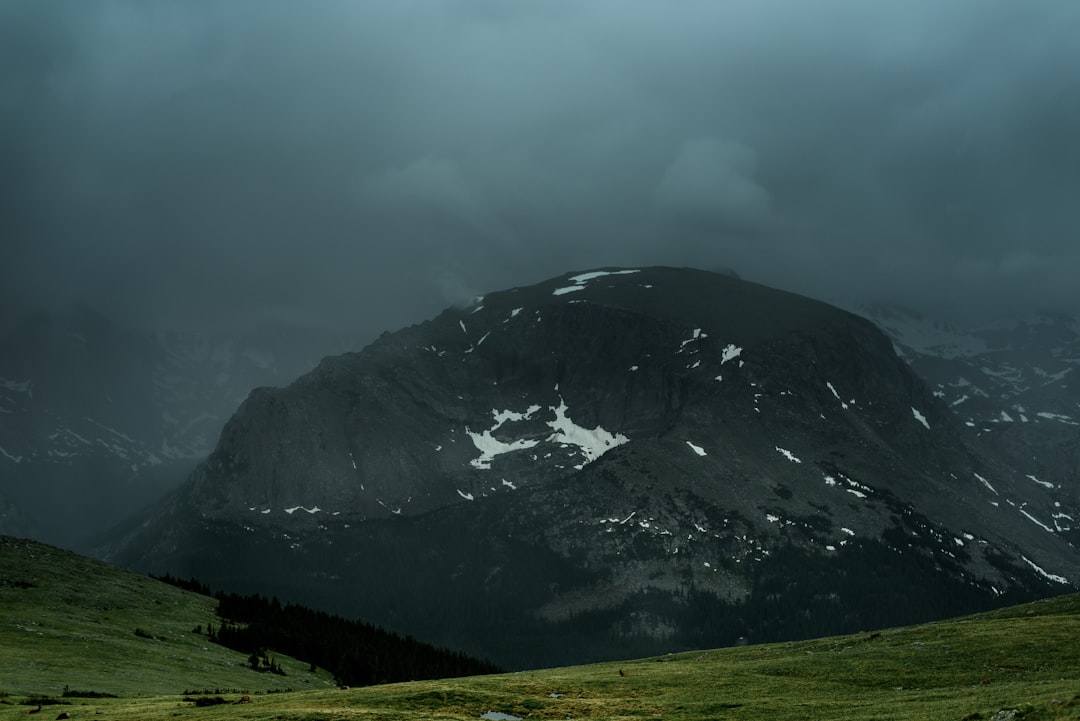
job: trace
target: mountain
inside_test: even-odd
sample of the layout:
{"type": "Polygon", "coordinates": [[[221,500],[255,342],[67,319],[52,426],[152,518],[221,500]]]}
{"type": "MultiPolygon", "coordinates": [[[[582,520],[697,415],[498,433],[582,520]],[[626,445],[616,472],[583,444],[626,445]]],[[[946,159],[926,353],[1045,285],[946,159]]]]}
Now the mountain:
{"type": "Polygon", "coordinates": [[[210,451],[226,420],[256,385],[283,384],[315,366],[319,357],[314,350],[344,349],[327,334],[292,328],[265,328],[226,336],[143,331],[121,327],[92,312],[83,310],[64,314],[34,313],[0,340],[0,532],[29,536],[73,547],[161,497],[165,491],[177,485],[210,451]]]}
{"type": "Polygon", "coordinates": [[[216,586],[270,592],[367,620],[519,668],[640,655],[674,649],[801,637],[925,620],[1069,590],[1080,575],[1080,557],[1055,522],[1063,490],[1037,483],[964,424],[894,351],[892,342],[869,321],[826,304],[721,274],[689,269],[649,268],[584,271],[492,294],[418,325],[384,335],[360,352],[331,357],[286,388],[255,390],[226,425],[213,453],[168,500],[100,551],[111,560],[145,570],[197,576],[216,586]]]}
{"type": "Polygon", "coordinates": [[[1080,352],[1080,323],[1065,313],[1045,313],[1008,320],[969,330],[888,304],[874,304],[859,310],[889,334],[897,351],[971,431],[995,447],[1032,482],[1053,491],[1057,504],[1047,523],[1074,544],[1080,542],[1080,489],[1075,476],[1080,463],[1080,352]]]}

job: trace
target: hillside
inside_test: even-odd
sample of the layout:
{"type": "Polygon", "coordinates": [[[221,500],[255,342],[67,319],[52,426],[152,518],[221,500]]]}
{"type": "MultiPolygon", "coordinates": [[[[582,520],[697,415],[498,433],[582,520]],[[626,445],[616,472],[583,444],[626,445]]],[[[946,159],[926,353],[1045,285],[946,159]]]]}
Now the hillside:
{"type": "Polygon", "coordinates": [[[189,689],[225,688],[259,690],[307,689],[333,687],[333,679],[324,672],[310,673],[308,665],[284,656],[276,657],[286,671],[286,677],[246,669],[247,655],[210,642],[204,633],[194,633],[194,628],[220,624],[215,600],[60,549],[32,541],[0,535],[0,693],[58,695],[66,688],[127,696],[177,694],[189,689]]]}
{"type": "MultiPolygon", "coordinates": [[[[247,720],[392,719],[396,721],[502,719],[549,719],[586,718],[598,721],[633,718],[660,718],[678,720],[723,719],[784,721],[870,719],[901,721],[1013,721],[1057,721],[1077,718],[1080,708],[1080,651],[1072,641],[1080,627],[1080,596],[1073,595],[945,622],[798,642],[690,652],[624,662],[460,679],[390,685],[359,689],[252,695],[250,703],[241,703],[239,694],[221,695],[228,705],[199,709],[175,695],[144,699],[73,699],[72,715],[149,721],[185,716],[247,720]]],[[[3,698],[0,719],[25,718],[26,708],[18,695],[3,698]]]]}
{"type": "Polygon", "coordinates": [[[333,687],[337,682],[360,684],[442,677],[499,670],[488,664],[371,626],[260,597],[219,594],[213,599],[36,542],[0,535],[0,693],[58,696],[63,692],[123,695],[177,694],[187,690],[224,689],[266,692],[333,687]]]}

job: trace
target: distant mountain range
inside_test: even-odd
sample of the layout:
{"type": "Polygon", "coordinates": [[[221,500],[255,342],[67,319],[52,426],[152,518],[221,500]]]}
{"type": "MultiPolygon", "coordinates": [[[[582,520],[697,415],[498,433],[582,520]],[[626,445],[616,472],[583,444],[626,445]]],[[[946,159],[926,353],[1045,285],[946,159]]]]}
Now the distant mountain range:
{"type": "MultiPolygon", "coordinates": [[[[1080,453],[1080,323],[1066,314],[1047,313],[999,322],[979,329],[964,330],[894,306],[878,304],[860,310],[889,334],[900,354],[968,428],[1006,454],[1033,481],[1054,490],[1069,509],[1080,507],[1080,486],[1077,482],[1080,453]]],[[[1058,510],[1051,525],[1075,543],[1080,541],[1074,512],[1058,510]]]]}
{"type": "Polygon", "coordinates": [[[86,537],[99,533],[152,502],[177,485],[212,449],[223,425],[255,385],[283,385],[315,366],[322,353],[346,351],[349,347],[331,334],[295,328],[264,328],[233,336],[144,332],[123,328],[92,312],[78,311],[66,314],[39,313],[30,317],[0,340],[0,532],[34,537],[72,547],[86,547],[86,537]]]}
{"type": "MultiPolygon", "coordinates": [[[[954,355],[964,335],[937,327],[949,340],[935,345],[914,332],[918,318],[874,317],[893,339],[863,318],[825,304],[716,273],[679,268],[600,269],[493,293],[432,320],[385,336],[360,351],[329,358],[287,387],[253,391],[226,425],[211,454],[186,482],[140,521],[130,523],[99,552],[109,560],[148,571],[201,578],[212,586],[269,593],[360,618],[517,668],[648,654],[665,650],[841,632],[941,617],[1073,589],[1080,574],[1072,521],[1078,517],[1076,482],[1041,451],[1023,456],[1021,441],[1000,442],[1004,420],[992,404],[970,417],[956,414],[964,380],[1017,418],[1007,426],[1045,429],[1064,438],[1073,418],[1066,407],[1042,400],[1029,369],[1001,381],[1006,355],[979,376],[976,355],[954,355]],[[949,369],[928,385],[929,367],[949,369]]],[[[1039,367],[1051,383],[1067,380],[1069,361],[1039,367]]],[[[965,339],[964,351],[997,352],[965,339]]]]}

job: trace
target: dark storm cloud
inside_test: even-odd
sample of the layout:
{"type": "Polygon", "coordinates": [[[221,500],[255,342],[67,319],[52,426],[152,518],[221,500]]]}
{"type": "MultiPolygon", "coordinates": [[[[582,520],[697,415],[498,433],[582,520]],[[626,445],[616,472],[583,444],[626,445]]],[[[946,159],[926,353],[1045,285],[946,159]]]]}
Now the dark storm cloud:
{"type": "Polygon", "coordinates": [[[462,297],[587,266],[656,263],[736,268],[744,277],[829,299],[873,295],[956,312],[1040,305],[1079,309],[1080,245],[1074,241],[1080,184],[1080,51],[1073,39],[1080,6],[1068,0],[1027,3],[981,0],[874,3],[834,0],[634,2],[627,0],[406,2],[35,2],[0,3],[0,259],[3,287],[16,298],[60,304],[82,301],[137,322],[196,325],[283,317],[377,330],[415,321],[462,297]]]}

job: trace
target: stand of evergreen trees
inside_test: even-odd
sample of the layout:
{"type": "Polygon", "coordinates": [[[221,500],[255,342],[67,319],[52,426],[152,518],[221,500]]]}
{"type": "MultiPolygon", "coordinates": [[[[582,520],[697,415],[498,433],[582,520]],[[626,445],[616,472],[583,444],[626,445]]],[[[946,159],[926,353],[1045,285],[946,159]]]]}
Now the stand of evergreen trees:
{"type": "MultiPolygon", "coordinates": [[[[268,659],[267,649],[297,658],[331,672],[339,684],[353,686],[497,673],[503,670],[489,662],[418,641],[410,636],[402,636],[365,623],[292,604],[281,604],[277,598],[219,592],[213,596],[220,602],[217,612],[222,621],[219,627],[208,629],[208,635],[219,644],[259,659],[268,659]]],[[[158,580],[210,596],[210,589],[194,579],[182,580],[166,575],[158,580]]],[[[264,662],[253,667],[280,673],[280,665],[264,662]]]]}

